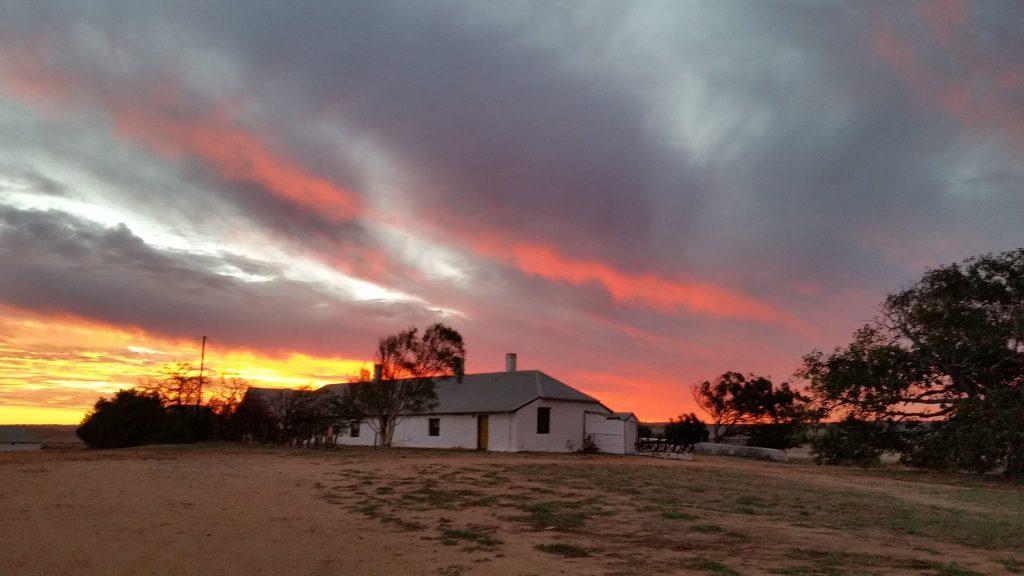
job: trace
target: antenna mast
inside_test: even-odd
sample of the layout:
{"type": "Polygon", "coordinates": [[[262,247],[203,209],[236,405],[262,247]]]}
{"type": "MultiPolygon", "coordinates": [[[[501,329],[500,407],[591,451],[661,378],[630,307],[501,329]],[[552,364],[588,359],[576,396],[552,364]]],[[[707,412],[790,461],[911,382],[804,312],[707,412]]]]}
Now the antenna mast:
{"type": "Polygon", "coordinates": [[[201,361],[199,375],[198,393],[196,403],[196,409],[197,415],[202,398],[203,378],[205,359],[205,348],[207,337],[202,335],[201,361]]]}

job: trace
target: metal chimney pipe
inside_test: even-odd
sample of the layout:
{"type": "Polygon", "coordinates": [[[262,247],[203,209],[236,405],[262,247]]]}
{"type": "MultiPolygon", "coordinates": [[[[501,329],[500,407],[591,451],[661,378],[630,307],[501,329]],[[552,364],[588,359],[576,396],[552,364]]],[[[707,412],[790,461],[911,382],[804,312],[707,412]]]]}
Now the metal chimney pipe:
{"type": "Polygon", "coordinates": [[[383,365],[376,362],[373,369],[373,382],[380,382],[382,377],[382,373],[383,365]]]}
{"type": "Polygon", "coordinates": [[[517,358],[516,353],[506,353],[506,372],[515,372],[517,368],[516,366],[517,358]]]}

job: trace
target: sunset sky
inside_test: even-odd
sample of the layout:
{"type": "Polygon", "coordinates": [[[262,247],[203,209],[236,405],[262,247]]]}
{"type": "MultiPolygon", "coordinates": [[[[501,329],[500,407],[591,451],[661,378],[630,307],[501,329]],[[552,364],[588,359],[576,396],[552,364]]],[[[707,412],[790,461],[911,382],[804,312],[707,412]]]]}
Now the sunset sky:
{"type": "Polygon", "coordinates": [[[413,325],[448,322],[466,337],[469,372],[500,370],[505,352],[518,352],[520,368],[538,368],[620,409],[657,421],[693,409],[689,385],[731,369],[788,379],[806,352],[842,345],[888,292],[912,281],[930,266],[1024,244],[1024,3],[724,1],[610,2],[277,2],[141,1],[9,2],[0,7],[0,423],[76,423],[97,397],[134,384],[168,362],[198,359],[201,335],[209,336],[208,365],[264,385],[314,385],[345,380],[369,360],[377,337],[413,325]]]}

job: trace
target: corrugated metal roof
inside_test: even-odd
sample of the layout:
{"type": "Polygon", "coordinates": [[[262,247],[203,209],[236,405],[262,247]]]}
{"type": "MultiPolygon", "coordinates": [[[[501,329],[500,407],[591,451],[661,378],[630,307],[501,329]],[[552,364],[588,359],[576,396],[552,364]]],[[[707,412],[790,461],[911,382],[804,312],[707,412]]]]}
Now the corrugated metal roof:
{"type": "MultiPolygon", "coordinates": [[[[587,402],[601,404],[598,400],[555,379],[538,370],[522,370],[524,371],[466,374],[461,383],[455,382],[454,378],[442,378],[437,380],[435,387],[439,403],[432,413],[443,414],[504,412],[511,412],[539,398],[553,400],[587,402]]],[[[340,393],[348,383],[326,385],[321,389],[340,393]]],[[[250,389],[265,398],[279,389],[250,389]]]]}
{"type": "Polygon", "coordinates": [[[0,443],[41,443],[30,430],[22,426],[0,425],[0,443]]]}
{"type": "Polygon", "coordinates": [[[617,419],[625,421],[631,418],[636,419],[635,415],[631,412],[612,412],[608,417],[613,419],[617,419]]]}

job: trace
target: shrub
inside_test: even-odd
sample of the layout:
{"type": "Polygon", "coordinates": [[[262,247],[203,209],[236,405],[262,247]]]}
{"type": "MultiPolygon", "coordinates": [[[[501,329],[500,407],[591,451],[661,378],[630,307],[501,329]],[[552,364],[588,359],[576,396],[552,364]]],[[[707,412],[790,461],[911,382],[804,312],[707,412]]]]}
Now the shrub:
{"type": "Polygon", "coordinates": [[[893,434],[884,425],[851,418],[847,418],[838,423],[827,425],[822,433],[811,439],[811,450],[815,462],[819,464],[851,464],[865,466],[879,464],[881,455],[886,451],[894,448],[893,434]]]}
{"type": "Polygon", "coordinates": [[[160,432],[164,422],[165,413],[159,397],[154,393],[135,390],[123,390],[116,393],[112,399],[101,398],[76,430],[77,434],[89,448],[114,448],[140,445],[150,442],[160,432]]]}
{"type": "Polygon", "coordinates": [[[665,436],[668,441],[673,444],[687,446],[692,446],[697,443],[707,441],[709,434],[706,426],[695,414],[691,413],[686,415],[682,415],[676,419],[671,420],[669,424],[665,426],[665,436]]]}
{"type": "Polygon", "coordinates": [[[579,452],[584,453],[598,453],[599,450],[594,437],[591,433],[584,436],[581,448],[580,447],[579,452]]]}
{"type": "Polygon", "coordinates": [[[746,443],[749,446],[779,449],[783,450],[799,446],[805,439],[804,424],[795,422],[778,424],[762,424],[752,427],[746,443]]]}

